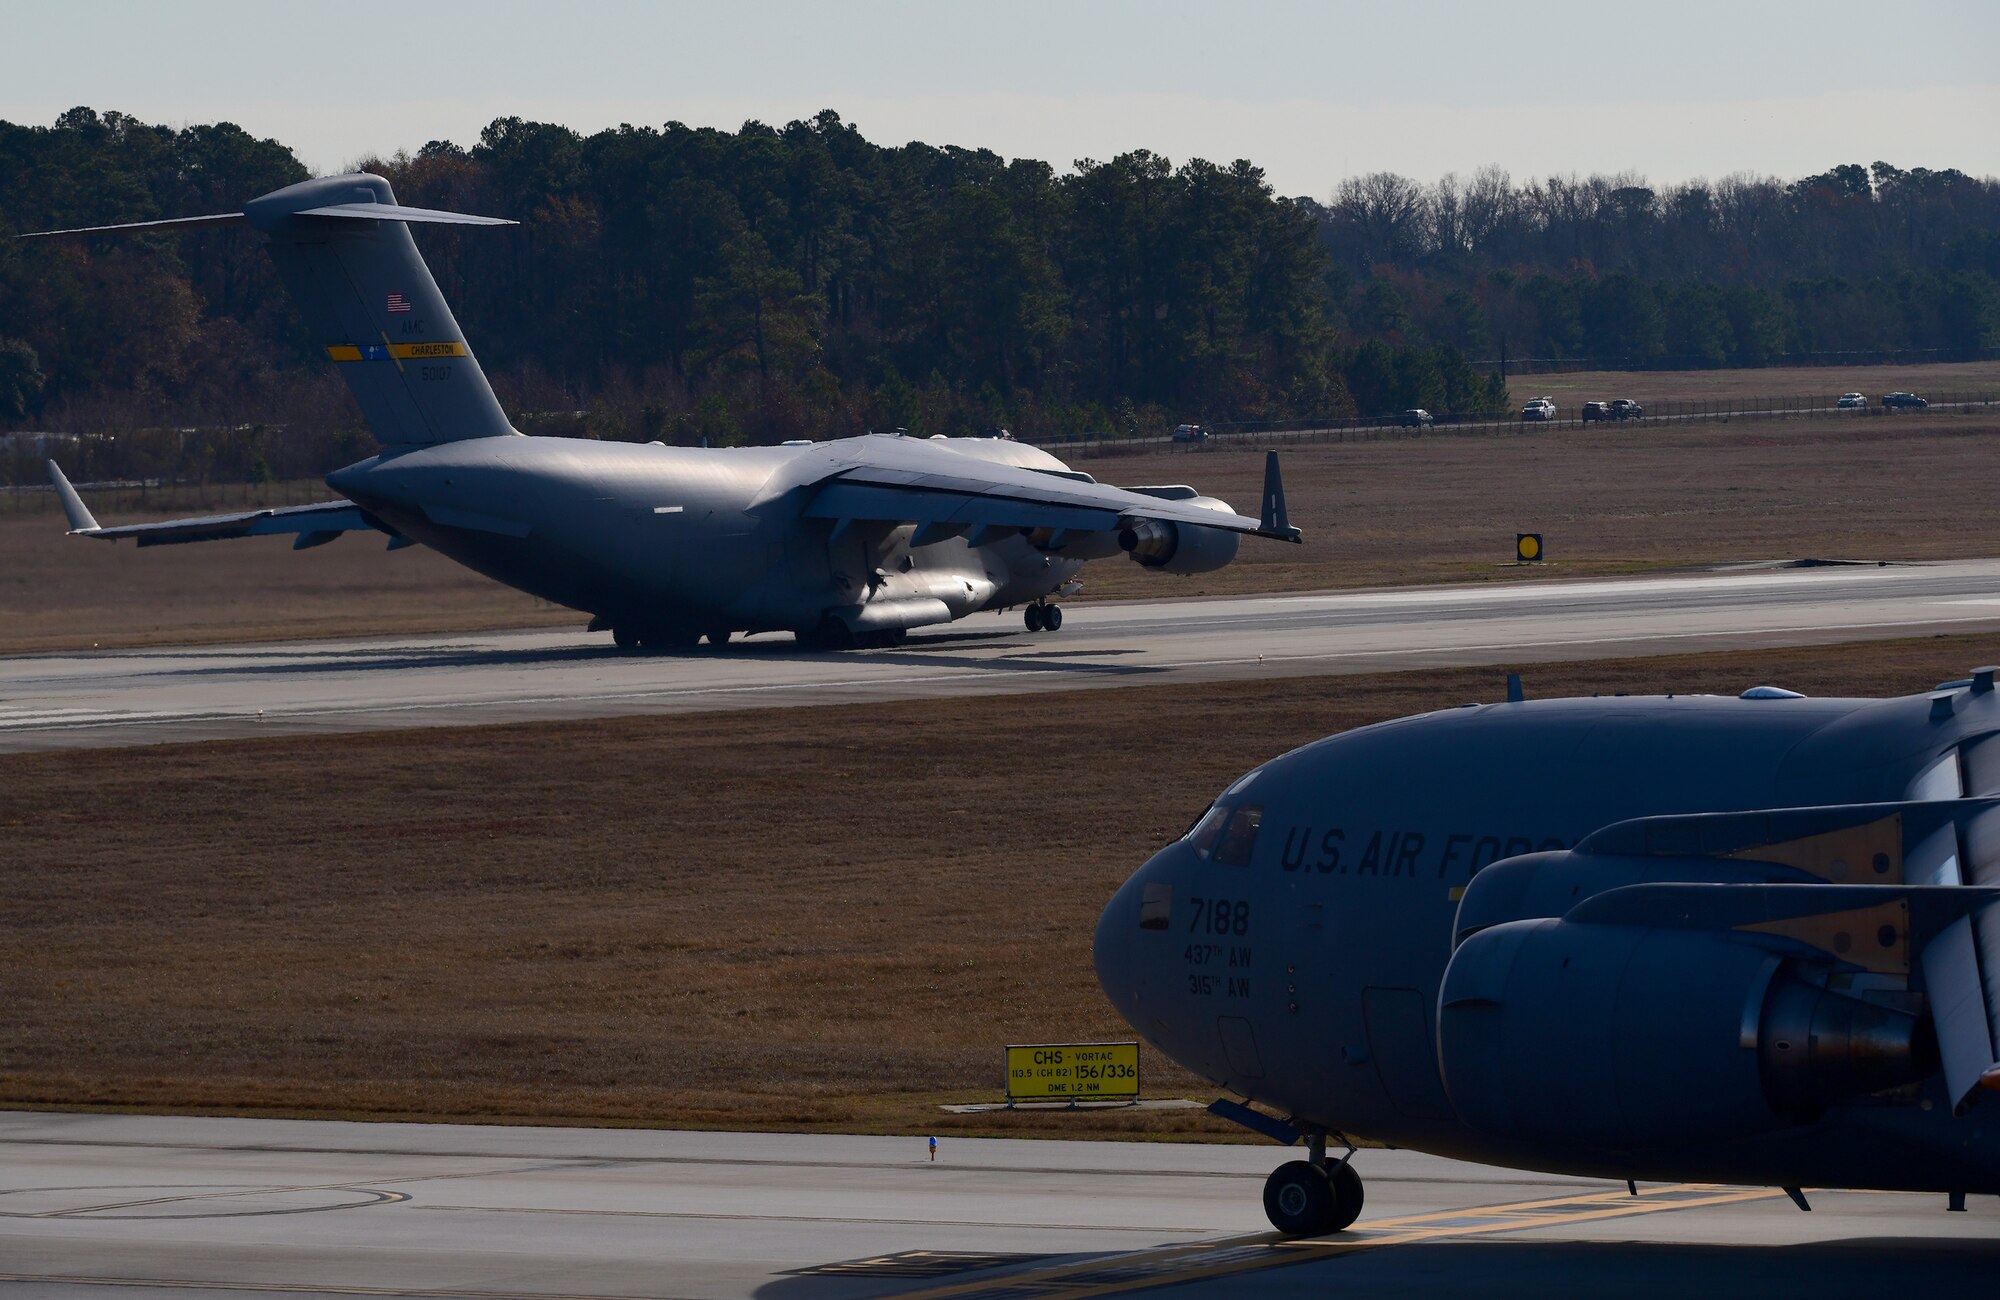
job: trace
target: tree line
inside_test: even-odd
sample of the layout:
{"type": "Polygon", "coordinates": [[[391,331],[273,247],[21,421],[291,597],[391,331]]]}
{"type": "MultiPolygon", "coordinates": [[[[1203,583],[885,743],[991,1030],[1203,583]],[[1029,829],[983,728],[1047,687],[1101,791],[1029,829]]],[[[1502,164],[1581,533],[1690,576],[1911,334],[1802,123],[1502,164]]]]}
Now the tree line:
{"type": "Polygon", "coordinates": [[[1319,226],[1351,331],[1432,338],[1489,359],[1503,354],[1689,368],[1766,365],[1778,359],[1914,350],[1956,355],[2000,346],[2000,181],[1877,161],[1793,180],[1743,175],[1651,188],[1637,175],[1543,178],[1519,184],[1497,167],[1427,185],[1390,172],[1343,180],[1326,204],[1307,203],[1319,226]]]}
{"type": "MultiPolygon", "coordinates": [[[[518,218],[514,230],[417,229],[418,242],[516,424],[531,430],[630,440],[762,442],[892,428],[957,434],[1002,425],[1031,438],[1214,422],[1379,415],[1412,406],[1465,415],[1506,409],[1505,381],[1471,364],[1506,353],[1754,364],[1804,350],[1984,346],[1994,339],[1996,184],[1947,173],[1848,168],[1789,184],[1747,178],[1650,190],[1631,177],[1513,182],[1494,170],[1426,186],[1385,174],[1347,181],[1325,202],[1279,196],[1252,163],[1172,162],[1143,150],[1069,169],[946,145],[877,146],[831,111],[777,128],[625,127],[589,134],[513,117],[494,120],[470,149],[444,142],[364,165],[389,177],[403,203],[518,218]]],[[[369,440],[250,231],[223,228],[177,236],[0,244],[0,427],[112,432],[90,454],[121,461],[116,473],[310,474],[365,452],[369,440]]],[[[173,129],[79,108],[46,128],[0,122],[0,232],[221,212],[308,174],[288,148],[225,123],[173,129]]]]}

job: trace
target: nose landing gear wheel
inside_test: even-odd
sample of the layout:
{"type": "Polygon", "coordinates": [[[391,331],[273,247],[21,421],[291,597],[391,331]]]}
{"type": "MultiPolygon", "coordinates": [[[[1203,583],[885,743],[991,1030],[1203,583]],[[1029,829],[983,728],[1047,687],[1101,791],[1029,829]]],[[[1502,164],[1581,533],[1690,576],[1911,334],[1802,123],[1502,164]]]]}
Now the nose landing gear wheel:
{"type": "Polygon", "coordinates": [[[1057,631],[1061,628],[1063,620],[1063,613],[1060,607],[1052,604],[1044,606],[1041,621],[1044,630],[1051,632],[1057,631]]]}
{"type": "Polygon", "coordinates": [[[1321,1236],[1345,1230],[1359,1218],[1365,1198],[1361,1179],[1345,1161],[1327,1169],[1302,1160],[1288,1162],[1275,1170],[1266,1183],[1263,1196],[1267,1218],[1281,1232],[1291,1236],[1321,1236]]]}
{"type": "Polygon", "coordinates": [[[1027,632],[1033,633],[1043,631],[1043,608],[1039,603],[1027,605],[1024,612],[1024,621],[1027,632]]]}
{"type": "Polygon", "coordinates": [[[633,651],[639,647],[640,641],[638,634],[632,628],[620,625],[613,628],[612,633],[614,643],[618,649],[625,651],[633,651]]]}
{"type": "Polygon", "coordinates": [[[1268,1218],[1278,1231],[1293,1236],[1312,1236],[1331,1230],[1325,1226],[1333,1219],[1333,1192],[1326,1172],[1306,1161],[1290,1161],[1277,1168],[1268,1179],[1263,1192],[1264,1207],[1268,1218]]]}

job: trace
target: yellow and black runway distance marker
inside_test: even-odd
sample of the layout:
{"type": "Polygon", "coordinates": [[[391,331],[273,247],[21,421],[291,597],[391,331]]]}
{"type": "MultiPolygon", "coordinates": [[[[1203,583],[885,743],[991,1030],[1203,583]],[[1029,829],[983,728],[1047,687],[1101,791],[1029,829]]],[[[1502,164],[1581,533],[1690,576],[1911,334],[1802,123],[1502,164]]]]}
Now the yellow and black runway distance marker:
{"type": "Polygon", "coordinates": [[[1542,534],[1536,533],[1517,534],[1516,563],[1538,563],[1543,561],[1545,557],[1542,534]]]}
{"type": "Polygon", "coordinates": [[[1343,1233],[1320,1239],[1289,1239],[1267,1232],[1172,1245],[899,1293],[896,1300],[992,1300],[1028,1296],[1053,1300],[1083,1300],[1303,1264],[1333,1256],[1475,1236],[1559,1227],[1666,1211],[1719,1206],[1783,1197],[1781,1189],[1678,1184],[1641,1189],[1634,1195],[1623,1188],[1523,1202],[1422,1213],[1361,1222],[1343,1233]]]}

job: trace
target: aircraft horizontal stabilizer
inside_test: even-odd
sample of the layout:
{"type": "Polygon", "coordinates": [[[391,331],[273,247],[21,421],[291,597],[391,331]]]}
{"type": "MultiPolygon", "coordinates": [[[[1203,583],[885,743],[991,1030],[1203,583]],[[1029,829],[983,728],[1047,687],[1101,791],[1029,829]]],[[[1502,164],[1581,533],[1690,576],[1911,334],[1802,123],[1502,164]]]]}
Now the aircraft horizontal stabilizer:
{"type": "MultiPolygon", "coordinates": [[[[290,215],[344,219],[391,220],[420,224],[497,225],[519,224],[513,220],[383,203],[345,203],[300,210],[290,215]]],[[[75,236],[169,232],[247,224],[249,219],[245,211],[110,225],[20,233],[16,238],[33,239],[75,236]]]]}
{"type": "Polygon", "coordinates": [[[298,210],[294,216],[374,220],[390,220],[422,224],[499,226],[520,224],[514,220],[384,203],[345,203],[298,210]]]}

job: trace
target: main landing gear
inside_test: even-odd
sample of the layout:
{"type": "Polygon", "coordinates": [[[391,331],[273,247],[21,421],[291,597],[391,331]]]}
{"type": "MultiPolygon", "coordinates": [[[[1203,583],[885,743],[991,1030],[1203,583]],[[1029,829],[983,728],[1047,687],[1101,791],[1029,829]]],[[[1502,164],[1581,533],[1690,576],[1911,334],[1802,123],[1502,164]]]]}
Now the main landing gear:
{"type": "Polygon", "coordinates": [[[1288,1236],[1320,1236],[1344,1230],[1360,1216],[1364,1200],[1363,1184],[1350,1165],[1356,1149],[1349,1145],[1346,1154],[1330,1168],[1327,1163],[1325,1134],[1309,1134],[1310,1159],[1285,1162],[1270,1175],[1263,1192],[1264,1207],[1272,1225],[1288,1236]]]}
{"type": "Polygon", "coordinates": [[[728,645],[734,629],[712,628],[701,631],[683,627],[642,627],[620,624],[611,628],[614,643],[620,650],[631,652],[635,651],[677,653],[690,651],[704,639],[711,647],[719,649],[728,645]]]}
{"type": "Polygon", "coordinates": [[[617,624],[612,629],[613,641],[618,648],[625,651],[666,652],[679,652],[692,649],[698,639],[695,633],[680,629],[658,628],[643,628],[617,624]]]}
{"type": "Polygon", "coordinates": [[[1063,613],[1060,606],[1042,601],[1037,601],[1025,607],[1024,620],[1027,631],[1032,632],[1048,631],[1053,632],[1061,628],[1063,620],[1063,613]]]}

